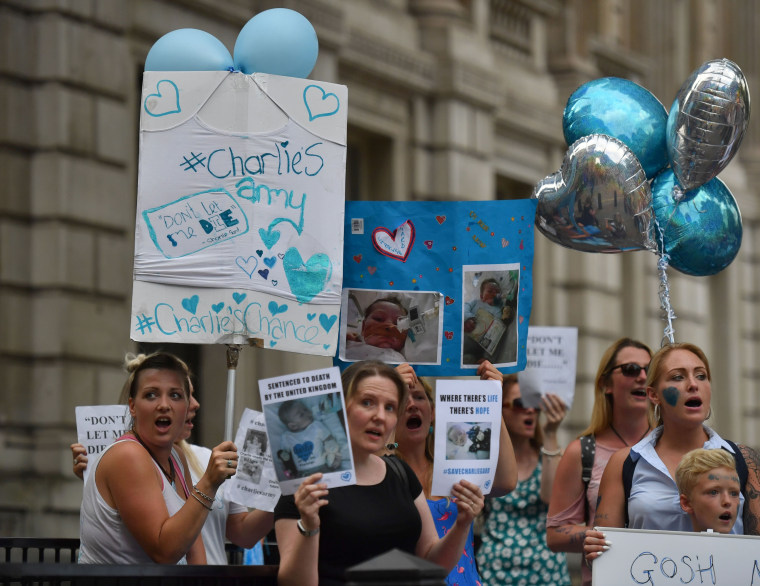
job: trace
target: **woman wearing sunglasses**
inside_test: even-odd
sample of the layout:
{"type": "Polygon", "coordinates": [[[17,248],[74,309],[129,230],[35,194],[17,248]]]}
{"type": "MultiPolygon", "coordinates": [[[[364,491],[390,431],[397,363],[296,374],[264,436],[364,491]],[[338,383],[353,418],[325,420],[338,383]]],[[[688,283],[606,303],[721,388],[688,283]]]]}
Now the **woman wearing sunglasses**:
{"type": "Polygon", "coordinates": [[[485,523],[482,533],[482,543],[477,553],[478,564],[484,584],[551,584],[557,586],[570,586],[566,555],[551,552],[546,545],[546,515],[561,451],[557,438],[557,430],[567,412],[566,406],[558,396],[551,394],[542,397],[540,408],[527,407],[523,402],[516,374],[504,377],[503,388],[502,416],[514,449],[517,465],[518,482],[514,491],[505,496],[488,500],[484,509],[485,523]],[[544,412],[546,423],[542,430],[539,420],[540,412],[544,412]]]}
{"type": "MultiPolygon", "coordinates": [[[[647,393],[651,403],[650,414],[658,427],[647,437],[630,448],[617,452],[610,460],[601,482],[595,524],[600,526],[677,531],[692,531],[691,519],[680,507],[679,492],[674,481],[676,468],[685,454],[694,449],[725,449],[734,456],[737,472],[742,483],[738,516],[731,533],[758,535],[760,514],[760,478],[757,471],[760,456],[748,446],[738,446],[722,438],[704,422],[711,416],[711,378],[709,364],[703,351],[693,344],[678,343],[664,346],[655,354],[647,381],[647,393]],[[752,496],[745,501],[746,494],[752,496]]],[[[597,559],[609,545],[600,531],[587,531],[584,548],[588,562],[597,559]]]]}
{"type": "MultiPolygon", "coordinates": [[[[649,433],[650,425],[647,416],[646,376],[652,353],[648,346],[630,338],[621,338],[609,347],[602,356],[595,380],[594,403],[589,427],[575,440],[569,444],[559,464],[547,519],[547,542],[552,551],[582,553],[584,536],[593,523],[602,472],[613,453],[620,449],[632,446],[649,433]]],[[[582,569],[582,582],[584,586],[591,585],[591,571],[584,565],[582,569]]]]}

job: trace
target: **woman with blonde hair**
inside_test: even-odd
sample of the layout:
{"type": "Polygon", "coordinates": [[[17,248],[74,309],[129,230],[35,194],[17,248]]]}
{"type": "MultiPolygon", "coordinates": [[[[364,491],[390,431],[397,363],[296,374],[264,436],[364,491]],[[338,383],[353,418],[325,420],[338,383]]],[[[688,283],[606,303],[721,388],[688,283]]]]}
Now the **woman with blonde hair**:
{"type": "MultiPolygon", "coordinates": [[[[591,528],[596,508],[598,490],[604,468],[614,452],[635,444],[648,434],[651,428],[647,412],[646,376],[652,353],[646,344],[627,337],[616,340],[603,354],[595,378],[594,402],[590,424],[577,439],[569,444],[558,465],[547,520],[547,543],[553,551],[579,553],[583,552],[583,540],[587,530],[591,528]]],[[[583,585],[591,585],[591,574],[588,568],[582,567],[583,585]]]]}
{"type": "MultiPolygon", "coordinates": [[[[726,450],[734,455],[742,486],[738,516],[731,533],[757,535],[760,531],[758,520],[760,516],[760,459],[755,451],[746,446],[739,446],[722,438],[704,422],[711,416],[711,375],[708,361],[703,351],[694,344],[677,343],[664,346],[654,356],[646,383],[648,397],[652,404],[651,413],[658,426],[650,435],[631,447],[618,451],[610,460],[601,481],[595,524],[601,526],[674,531],[691,531],[691,519],[680,507],[679,492],[674,480],[679,463],[686,453],[697,448],[726,450]]],[[[609,545],[601,531],[588,531],[584,541],[584,549],[588,562],[597,559],[609,545]]]]}

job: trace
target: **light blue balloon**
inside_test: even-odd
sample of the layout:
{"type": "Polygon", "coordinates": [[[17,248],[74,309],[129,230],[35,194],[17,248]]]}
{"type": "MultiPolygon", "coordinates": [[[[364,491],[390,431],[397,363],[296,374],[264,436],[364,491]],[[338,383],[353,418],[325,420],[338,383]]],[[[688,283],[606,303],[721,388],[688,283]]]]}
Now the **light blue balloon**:
{"type": "Polygon", "coordinates": [[[213,71],[233,69],[233,60],[229,51],[222,42],[212,35],[204,31],[196,29],[177,29],[166,34],[157,40],[151,48],[146,58],[145,71],[213,71]]]}
{"type": "Polygon", "coordinates": [[[670,265],[681,272],[696,276],[708,276],[720,272],[732,262],[740,249],[743,231],[740,211],[734,197],[724,183],[717,177],[697,188],[685,193],[682,199],[677,204],[673,194],[677,179],[672,169],[666,169],[652,181],[652,207],[657,223],[662,231],[662,241],[654,221],[652,225],[653,236],[661,252],[663,242],[665,251],[670,257],[670,265]]]}
{"type": "Polygon", "coordinates": [[[306,78],[311,72],[316,62],[318,54],[318,42],[316,33],[310,22],[301,14],[293,10],[282,8],[274,8],[260,13],[249,20],[239,34],[234,47],[234,62],[237,69],[247,74],[258,72],[301,78],[306,78]]]}
{"type": "Polygon", "coordinates": [[[650,179],[668,165],[666,141],[666,127],[668,116],[666,109],[652,93],[630,80],[608,77],[590,81],[579,87],[569,98],[563,114],[563,131],[568,146],[585,136],[600,134],[611,136],[623,142],[638,158],[646,174],[650,179]]]}

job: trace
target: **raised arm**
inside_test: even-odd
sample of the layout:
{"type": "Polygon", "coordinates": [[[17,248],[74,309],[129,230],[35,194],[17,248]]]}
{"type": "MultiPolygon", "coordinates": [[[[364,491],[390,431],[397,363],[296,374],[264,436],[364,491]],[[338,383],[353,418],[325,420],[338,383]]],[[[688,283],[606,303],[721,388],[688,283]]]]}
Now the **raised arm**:
{"type": "Polygon", "coordinates": [[[739,448],[744,458],[748,468],[748,476],[746,488],[745,502],[743,512],[744,535],[760,535],[760,456],[756,451],[749,447],[741,444],[739,448]]]}
{"type": "MultiPolygon", "coordinates": [[[[280,558],[278,577],[278,586],[318,586],[319,535],[307,536],[301,534],[297,526],[298,520],[283,518],[274,522],[280,558]]],[[[326,497],[328,493],[326,484],[318,482],[322,477],[321,472],[305,478],[294,495],[295,505],[300,514],[300,522],[306,531],[318,530],[320,526],[319,509],[328,503],[326,497]]]]}
{"type": "Polygon", "coordinates": [[[582,479],[581,452],[580,440],[576,439],[569,444],[559,461],[552,490],[547,518],[547,544],[554,552],[566,552],[581,553],[583,549],[583,539],[588,528],[584,518],[586,496],[582,479]],[[562,519],[555,524],[552,523],[553,516],[562,519]]]}
{"type": "Polygon", "coordinates": [[[557,437],[557,431],[567,412],[566,404],[556,395],[548,394],[540,399],[546,421],[544,428],[544,438],[540,492],[540,498],[544,503],[549,504],[551,499],[556,474],[561,457],[561,451],[557,437]]]}
{"type": "Polygon", "coordinates": [[[227,519],[226,530],[226,537],[233,543],[244,548],[251,548],[259,541],[269,533],[273,526],[273,513],[259,510],[252,510],[250,511],[229,515],[227,519]]]}
{"type": "MultiPolygon", "coordinates": [[[[614,453],[606,466],[601,480],[597,502],[596,514],[592,526],[597,527],[624,527],[625,521],[625,496],[622,476],[623,464],[630,451],[628,447],[614,453]]],[[[588,530],[584,542],[584,554],[587,561],[592,562],[610,547],[602,532],[595,530],[588,530]]]]}
{"type": "MultiPolygon", "coordinates": [[[[503,496],[511,492],[517,485],[517,465],[511,440],[502,417],[500,419],[499,452],[492,491],[486,496],[493,498],[503,496]]],[[[477,373],[482,380],[495,380],[499,383],[503,383],[503,375],[493,364],[486,360],[478,366],[477,373]]]]}
{"type": "Polygon", "coordinates": [[[473,521],[483,508],[484,498],[480,489],[477,485],[465,480],[461,480],[453,486],[451,496],[456,499],[457,511],[457,518],[452,528],[447,532],[445,536],[439,539],[431,513],[423,492],[416,498],[414,502],[422,521],[422,531],[416,547],[416,555],[444,567],[448,573],[455,567],[464,550],[467,538],[473,521]]]}
{"type": "MultiPolygon", "coordinates": [[[[159,474],[150,458],[143,448],[134,442],[125,442],[116,446],[102,459],[95,472],[98,490],[109,505],[117,509],[124,523],[146,553],[157,563],[176,563],[187,553],[193,561],[200,560],[196,541],[210,509],[202,502],[202,497],[194,498],[193,493],[174,515],[170,516],[161,491],[164,480],[159,474]]],[[[205,474],[197,484],[200,490],[213,498],[219,485],[235,471],[226,465],[228,460],[237,460],[237,454],[233,442],[225,442],[214,448],[205,474]]],[[[202,557],[205,562],[205,550],[202,557]]]]}

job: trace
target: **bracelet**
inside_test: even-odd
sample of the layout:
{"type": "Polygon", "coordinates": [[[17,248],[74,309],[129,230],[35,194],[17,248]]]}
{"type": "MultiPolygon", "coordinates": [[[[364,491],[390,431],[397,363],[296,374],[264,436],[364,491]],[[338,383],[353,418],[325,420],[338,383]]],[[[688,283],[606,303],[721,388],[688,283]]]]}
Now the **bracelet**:
{"type": "Polygon", "coordinates": [[[197,501],[205,508],[209,511],[210,511],[213,509],[209,506],[208,506],[195,495],[195,493],[190,493],[193,498],[197,501]]]}
{"type": "Polygon", "coordinates": [[[209,502],[213,503],[216,500],[212,497],[210,497],[203,492],[199,489],[198,489],[197,485],[193,485],[193,489],[202,497],[209,502]]]}
{"type": "Polygon", "coordinates": [[[561,448],[556,449],[558,450],[552,451],[548,451],[542,446],[541,445],[540,450],[541,454],[548,457],[554,457],[559,456],[563,453],[562,452],[561,448]]]}

